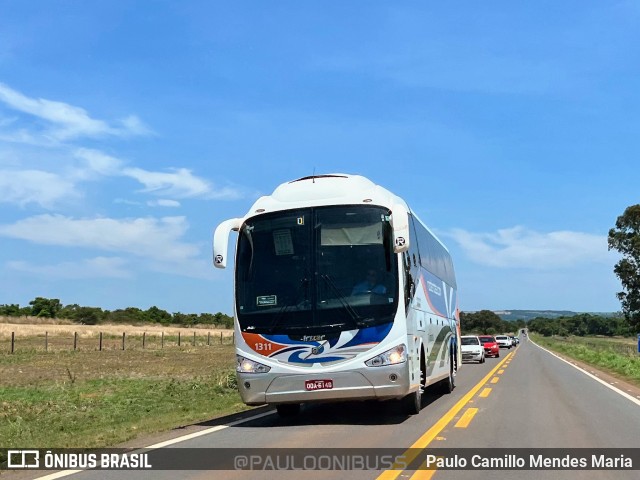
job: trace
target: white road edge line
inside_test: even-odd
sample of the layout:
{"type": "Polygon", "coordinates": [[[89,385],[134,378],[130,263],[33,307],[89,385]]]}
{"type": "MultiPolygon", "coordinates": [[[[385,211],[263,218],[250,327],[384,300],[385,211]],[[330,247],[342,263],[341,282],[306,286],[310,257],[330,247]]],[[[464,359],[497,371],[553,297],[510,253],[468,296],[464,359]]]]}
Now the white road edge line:
{"type": "Polygon", "coordinates": [[[640,407],[640,400],[615,387],[594,375],[580,367],[566,360],[555,353],[543,347],[532,341],[529,342],[532,343],[537,347],[541,349],[554,356],[560,360],[575,368],[591,378],[617,393],[626,398],[640,407]]]}
{"type": "MultiPolygon", "coordinates": [[[[159,449],[195,438],[216,432],[221,430],[267,416],[274,414],[276,410],[273,410],[222,425],[220,425],[182,436],[173,439],[158,443],[145,447],[136,448],[134,451],[151,450],[159,449]]],[[[37,478],[33,480],[53,480],[82,472],[83,470],[65,470],[37,478]]]]}

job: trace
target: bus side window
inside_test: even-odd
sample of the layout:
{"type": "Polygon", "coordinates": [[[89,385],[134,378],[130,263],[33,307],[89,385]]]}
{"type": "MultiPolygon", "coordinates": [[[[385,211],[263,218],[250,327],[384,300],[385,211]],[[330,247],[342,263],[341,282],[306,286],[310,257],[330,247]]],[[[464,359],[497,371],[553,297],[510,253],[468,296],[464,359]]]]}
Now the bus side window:
{"type": "Polygon", "coordinates": [[[411,259],[409,253],[403,253],[403,258],[405,278],[405,289],[404,293],[405,303],[406,308],[408,312],[408,310],[413,294],[414,286],[414,282],[411,273],[411,259]]]}

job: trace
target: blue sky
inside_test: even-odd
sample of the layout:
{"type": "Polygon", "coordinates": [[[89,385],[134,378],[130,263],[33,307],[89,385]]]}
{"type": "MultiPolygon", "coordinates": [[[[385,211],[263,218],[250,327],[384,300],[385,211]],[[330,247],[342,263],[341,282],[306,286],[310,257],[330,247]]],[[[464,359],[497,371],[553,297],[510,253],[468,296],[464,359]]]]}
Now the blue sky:
{"type": "Polygon", "coordinates": [[[0,303],[27,303],[38,295],[105,309],[158,306],[171,312],[232,312],[232,275],[211,267],[211,235],[217,223],[244,214],[256,198],[286,181],[315,173],[352,173],[364,175],[403,197],[448,246],[456,263],[461,309],[568,309],[578,311],[617,311],[620,285],[611,270],[619,257],[607,250],[606,234],[626,207],[639,202],[640,161],[640,7],[635,1],[439,2],[328,1],[226,2],[194,1],[168,2],[48,1],[0,2],[0,303]]]}

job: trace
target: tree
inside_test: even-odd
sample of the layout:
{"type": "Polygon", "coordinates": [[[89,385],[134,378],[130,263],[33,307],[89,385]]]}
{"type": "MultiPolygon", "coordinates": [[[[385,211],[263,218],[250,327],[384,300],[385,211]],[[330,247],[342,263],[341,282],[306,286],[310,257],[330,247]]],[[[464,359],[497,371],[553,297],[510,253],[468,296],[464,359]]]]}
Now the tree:
{"type": "Polygon", "coordinates": [[[73,322],[88,325],[95,325],[102,322],[105,312],[103,312],[101,308],[95,307],[88,307],[80,306],[76,303],[71,305],[65,305],[60,311],[58,315],[59,318],[64,318],[72,320],[73,322]]]}
{"type": "Polygon", "coordinates": [[[623,214],[617,218],[615,228],[610,229],[608,236],[608,248],[616,250],[624,257],[614,266],[614,272],[621,282],[623,291],[616,294],[621,303],[623,313],[631,328],[640,331],[640,204],[627,207],[623,214]]]}
{"type": "Polygon", "coordinates": [[[489,310],[483,310],[471,313],[461,312],[461,328],[466,333],[471,333],[494,334],[510,330],[510,324],[506,323],[495,313],[489,310]]]}
{"type": "Polygon", "coordinates": [[[167,324],[171,323],[172,317],[170,313],[157,307],[158,306],[151,306],[145,313],[149,321],[156,323],[167,324]]]}
{"type": "Polygon", "coordinates": [[[42,297],[37,297],[28,303],[32,306],[31,315],[41,317],[56,318],[58,312],[62,309],[62,305],[59,299],[50,299],[42,297]]]}
{"type": "Polygon", "coordinates": [[[18,304],[2,304],[4,305],[0,305],[0,316],[11,316],[13,317],[20,316],[20,305],[18,304]]]}
{"type": "Polygon", "coordinates": [[[128,307],[125,309],[117,309],[113,311],[108,314],[107,320],[114,323],[133,324],[143,324],[146,320],[146,316],[144,312],[140,309],[136,307],[128,307]]]}

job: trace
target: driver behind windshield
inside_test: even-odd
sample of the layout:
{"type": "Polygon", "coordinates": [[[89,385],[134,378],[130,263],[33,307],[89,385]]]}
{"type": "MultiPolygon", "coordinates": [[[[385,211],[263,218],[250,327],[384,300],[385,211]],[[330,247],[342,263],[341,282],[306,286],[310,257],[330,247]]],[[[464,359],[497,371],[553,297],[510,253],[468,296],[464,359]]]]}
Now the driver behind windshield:
{"type": "Polygon", "coordinates": [[[387,293],[387,289],[380,281],[380,276],[378,271],[374,269],[369,269],[365,279],[354,286],[351,295],[368,294],[368,293],[383,294],[387,293]]]}

